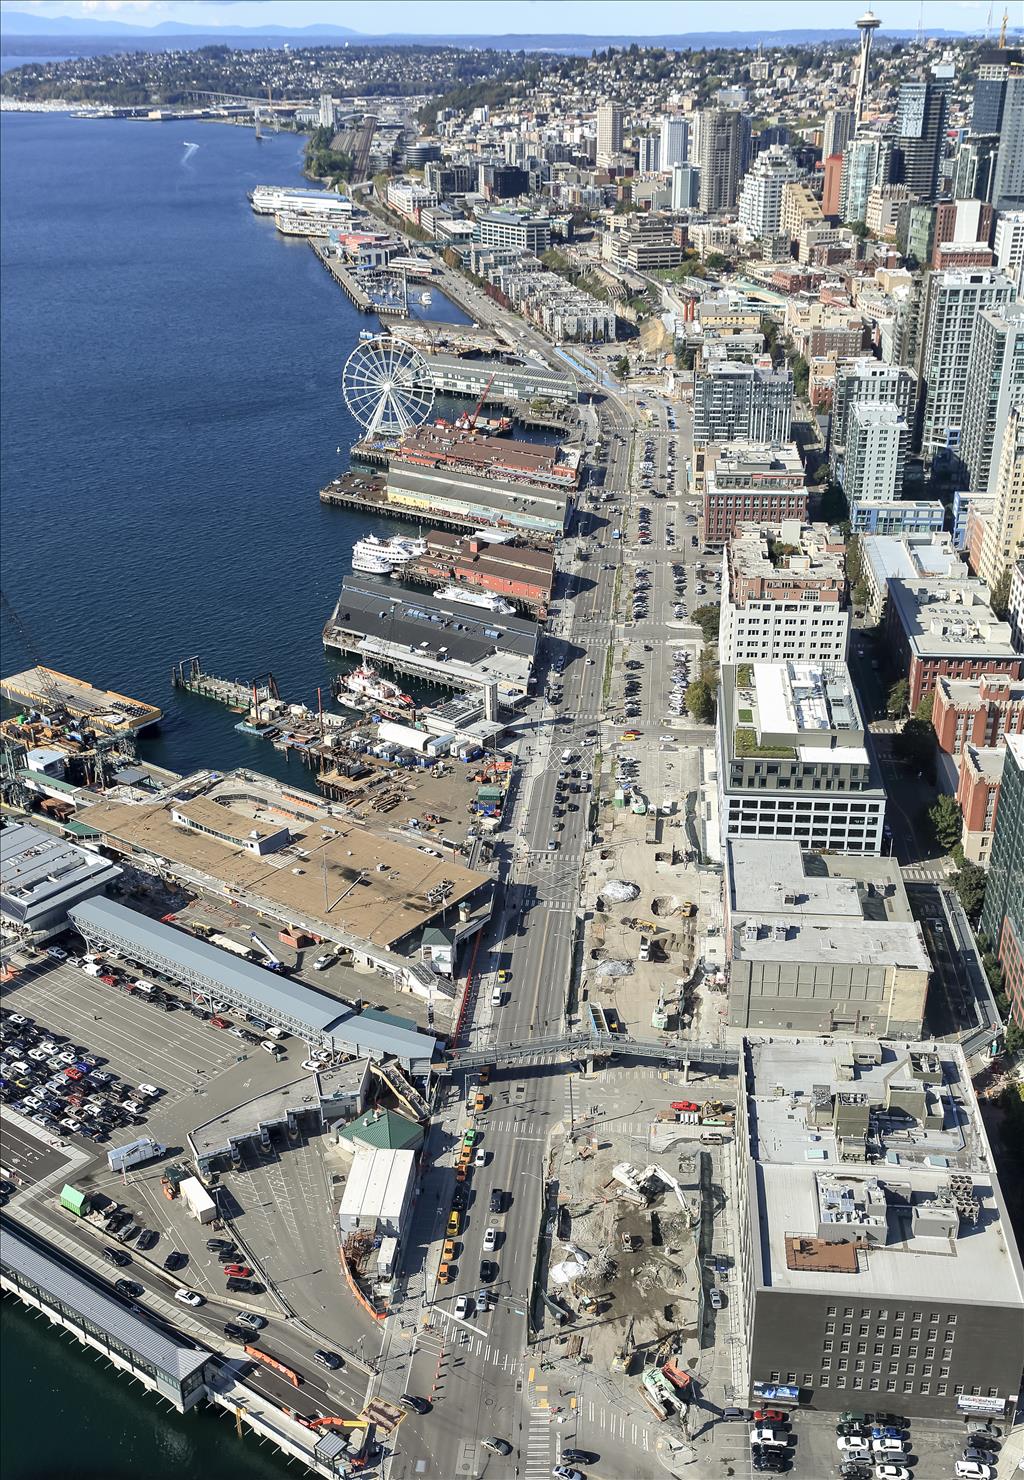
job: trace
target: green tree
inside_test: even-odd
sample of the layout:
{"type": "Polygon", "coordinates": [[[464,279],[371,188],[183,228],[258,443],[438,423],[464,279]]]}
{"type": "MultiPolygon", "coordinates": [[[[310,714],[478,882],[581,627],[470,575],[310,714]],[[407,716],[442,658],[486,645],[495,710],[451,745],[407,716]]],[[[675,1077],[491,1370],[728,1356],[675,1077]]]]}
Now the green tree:
{"type": "Polygon", "coordinates": [[[709,723],[713,720],[715,712],[715,695],[711,686],[703,677],[693,681],[686,690],[686,705],[693,718],[700,722],[709,723]]]}
{"type": "Polygon", "coordinates": [[[621,355],[613,364],[613,373],[621,380],[625,379],[630,374],[630,363],[627,355],[621,355]]]}
{"type": "Polygon", "coordinates": [[[965,862],[962,868],[953,877],[952,881],[954,889],[969,920],[975,925],[980,915],[984,901],[987,876],[984,869],[972,862],[965,862]]]}
{"type": "Polygon", "coordinates": [[[1006,1024],[1004,1035],[1004,1043],[1005,1051],[1009,1054],[1015,1056],[1024,1048],[1024,1028],[1012,1020],[1006,1024]]]}
{"type": "Polygon", "coordinates": [[[731,266],[730,260],[720,252],[710,252],[705,260],[705,265],[709,272],[717,273],[727,269],[731,266]]]}
{"type": "Polygon", "coordinates": [[[908,679],[900,678],[891,686],[887,698],[887,712],[889,716],[894,718],[905,714],[909,705],[910,690],[908,679]]]}
{"type": "Polygon", "coordinates": [[[959,841],[962,833],[962,816],[954,797],[942,793],[928,809],[928,817],[937,840],[943,851],[949,853],[959,841]]]}
{"type": "Polygon", "coordinates": [[[1009,566],[1005,566],[991,588],[990,604],[994,613],[1001,621],[1006,620],[1009,613],[1010,580],[1011,574],[1009,566]]]}
{"type": "Polygon", "coordinates": [[[720,612],[718,604],[706,604],[694,609],[692,616],[692,620],[701,630],[706,643],[711,644],[717,640],[719,629],[720,612]]]}
{"type": "Polygon", "coordinates": [[[930,776],[934,769],[934,755],[935,741],[934,732],[930,725],[926,725],[916,718],[910,718],[904,725],[901,731],[894,737],[893,748],[900,757],[917,767],[918,770],[930,776]]]}
{"type": "Polygon", "coordinates": [[[848,228],[855,237],[862,240],[868,237],[870,233],[865,221],[859,220],[848,224],[848,228]]]}
{"type": "Polygon", "coordinates": [[[921,698],[914,712],[915,718],[926,724],[932,724],[935,694],[933,689],[921,698]]]}

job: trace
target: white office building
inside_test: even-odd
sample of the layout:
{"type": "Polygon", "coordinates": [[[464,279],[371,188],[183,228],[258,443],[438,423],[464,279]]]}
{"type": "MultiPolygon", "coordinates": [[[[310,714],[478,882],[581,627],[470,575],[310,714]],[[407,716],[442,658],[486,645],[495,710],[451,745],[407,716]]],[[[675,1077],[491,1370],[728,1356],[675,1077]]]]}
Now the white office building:
{"type": "Polygon", "coordinates": [[[786,184],[797,182],[801,177],[801,172],[790,150],[785,146],[773,145],[758,156],[742,183],[739,200],[739,221],[751,237],[758,240],[779,234],[781,221],[783,188],[786,184]]]}
{"type": "Polygon", "coordinates": [[[985,310],[978,315],[970,350],[971,372],[968,378],[964,408],[961,456],[969,475],[970,490],[991,494],[995,492],[1002,441],[1011,411],[1024,401],[1024,303],[1010,302],[998,308],[985,310]]]}
{"type": "Polygon", "coordinates": [[[623,111],[620,105],[608,102],[599,105],[596,112],[596,152],[599,160],[606,160],[617,154],[621,153],[623,144],[623,111]]]}

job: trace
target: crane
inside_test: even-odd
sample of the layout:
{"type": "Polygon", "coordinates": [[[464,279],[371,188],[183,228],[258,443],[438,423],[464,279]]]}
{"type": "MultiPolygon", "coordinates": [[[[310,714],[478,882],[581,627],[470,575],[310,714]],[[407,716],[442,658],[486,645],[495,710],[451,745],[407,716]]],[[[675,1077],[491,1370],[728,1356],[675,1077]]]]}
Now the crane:
{"type": "Polygon", "coordinates": [[[478,418],[496,377],[496,371],[490,377],[471,418],[469,422],[469,430],[474,430],[478,418]]]}
{"type": "Polygon", "coordinates": [[[1008,10],[1004,9],[1001,25],[998,45],[1000,49],[1005,49],[1006,45],[1006,36],[1008,21],[1008,10]]]}
{"type": "Polygon", "coordinates": [[[280,973],[284,971],[283,963],[254,931],[250,931],[250,938],[261,951],[265,957],[267,967],[272,971],[280,973]]]}
{"type": "Polygon", "coordinates": [[[58,713],[66,713],[67,706],[59,688],[39,659],[38,648],[23,620],[4,593],[0,588],[0,607],[10,620],[21,640],[23,650],[37,671],[40,685],[50,699],[58,713]]]}

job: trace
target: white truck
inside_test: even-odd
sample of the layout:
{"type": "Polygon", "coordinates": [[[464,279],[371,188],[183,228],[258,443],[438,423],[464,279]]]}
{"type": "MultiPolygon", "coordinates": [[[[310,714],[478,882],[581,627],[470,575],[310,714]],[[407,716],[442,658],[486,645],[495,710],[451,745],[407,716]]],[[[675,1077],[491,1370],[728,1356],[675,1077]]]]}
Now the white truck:
{"type": "Polygon", "coordinates": [[[150,1137],[142,1137],[123,1146],[110,1149],[107,1154],[109,1171],[118,1172],[126,1171],[139,1164],[166,1155],[166,1148],[150,1137]]]}

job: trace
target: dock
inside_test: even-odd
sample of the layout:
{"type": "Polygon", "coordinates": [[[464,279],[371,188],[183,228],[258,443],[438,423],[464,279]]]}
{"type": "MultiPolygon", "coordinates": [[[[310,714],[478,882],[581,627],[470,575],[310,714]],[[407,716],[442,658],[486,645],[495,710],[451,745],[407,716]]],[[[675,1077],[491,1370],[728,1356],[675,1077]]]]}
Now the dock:
{"type": "Polygon", "coordinates": [[[324,267],[344,291],[360,312],[367,313],[378,311],[369,297],[359,284],[355,274],[348,270],[337,258],[330,255],[322,239],[310,239],[310,246],[324,267]]]}
{"type": "MultiPolygon", "coordinates": [[[[384,477],[348,472],[321,489],[319,493],[320,501],[325,504],[356,509],[363,513],[400,519],[406,523],[425,522],[417,519],[416,511],[407,506],[393,505],[388,502],[384,477]]],[[[431,528],[441,528],[460,533],[471,533],[480,527],[480,520],[469,515],[462,517],[449,512],[431,509],[427,521],[431,528]]]]}
{"type": "Polygon", "coordinates": [[[13,703],[26,703],[53,717],[62,712],[80,719],[95,731],[114,736],[136,735],[159,724],[163,714],[160,708],[113,691],[100,689],[88,682],[42,665],[0,679],[0,693],[13,703]]]}
{"type": "Polygon", "coordinates": [[[257,704],[279,698],[276,682],[271,673],[249,684],[204,673],[200,657],[194,656],[176,663],[171,675],[172,686],[225,705],[234,712],[247,713],[257,704]]]}

